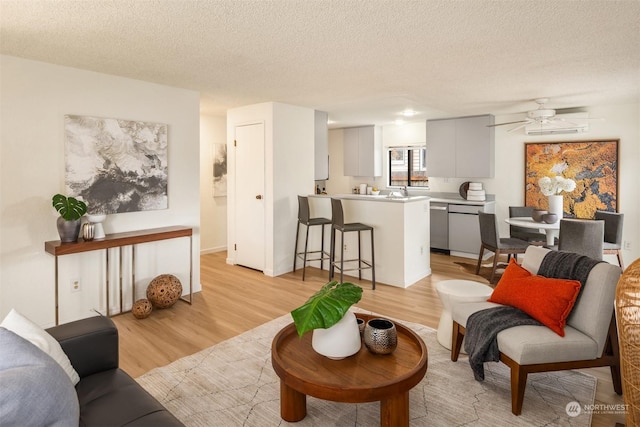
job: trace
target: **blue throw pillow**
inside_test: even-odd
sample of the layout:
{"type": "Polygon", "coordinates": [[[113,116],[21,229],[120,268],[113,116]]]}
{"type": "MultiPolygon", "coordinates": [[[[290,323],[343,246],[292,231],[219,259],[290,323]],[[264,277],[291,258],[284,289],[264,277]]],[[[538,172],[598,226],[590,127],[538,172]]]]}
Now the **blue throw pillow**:
{"type": "Polygon", "coordinates": [[[78,426],[79,420],[79,405],[76,391],[69,377],[59,365],[48,355],[33,344],[7,329],[0,327],[0,392],[0,425],[5,426],[53,426],[57,427],[78,426]]]}

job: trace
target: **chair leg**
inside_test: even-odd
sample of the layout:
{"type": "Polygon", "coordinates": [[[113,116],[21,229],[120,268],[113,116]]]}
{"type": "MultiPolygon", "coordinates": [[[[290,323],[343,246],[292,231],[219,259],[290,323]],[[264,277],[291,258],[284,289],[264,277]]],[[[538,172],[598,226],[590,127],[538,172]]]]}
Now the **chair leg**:
{"type": "Polygon", "coordinates": [[[362,266],[361,247],[361,231],[358,231],[358,276],[360,281],[362,278],[362,266]]]}
{"type": "Polygon", "coordinates": [[[492,284],[494,279],[495,273],[497,266],[498,259],[500,254],[500,252],[497,248],[496,251],[494,253],[494,257],[491,275],[490,276],[489,283],[492,284]]]}
{"type": "Polygon", "coordinates": [[[527,379],[528,373],[519,365],[511,366],[511,384],[512,406],[512,413],[515,415],[520,415],[522,411],[523,402],[527,379]]]}
{"type": "Polygon", "coordinates": [[[479,255],[476,269],[475,273],[477,276],[480,270],[482,260],[484,251],[484,244],[481,244],[480,252],[479,255]]]}
{"type": "Polygon", "coordinates": [[[619,347],[619,343],[617,331],[615,312],[611,320],[606,344],[605,345],[604,353],[612,356],[614,362],[610,365],[610,369],[614,390],[618,395],[622,395],[623,391],[622,386],[621,369],[619,347]]]}
{"type": "Polygon", "coordinates": [[[334,275],[335,249],[335,235],[336,231],[334,227],[332,227],[330,233],[330,250],[329,263],[330,261],[329,270],[329,280],[330,282],[334,275]]]}
{"type": "Polygon", "coordinates": [[[296,264],[298,253],[297,254],[298,248],[298,242],[299,234],[300,222],[297,223],[296,236],[294,248],[294,252],[293,269],[294,274],[296,270],[296,264]]]}
{"type": "Polygon", "coordinates": [[[321,245],[320,260],[321,270],[323,270],[324,254],[325,254],[324,249],[324,229],[325,225],[323,224],[321,224],[321,245]]]}
{"type": "Polygon", "coordinates": [[[372,285],[372,290],[375,290],[376,285],[375,280],[375,260],[374,239],[374,232],[372,228],[371,231],[371,265],[372,285]]]}
{"type": "Polygon", "coordinates": [[[462,344],[464,336],[461,326],[457,322],[453,321],[452,337],[451,358],[452,361],[456,362],[458,359],[462,344]]]}
{"type": "Polygon", "coordinates": [[[624,264],[622,256],[622,252],[621,250],[617,250],[617,256],[618,262],[622,270],[624,270],[624,264]]]}
{"type": "Polygon", "coordinates": [[[305,277],[307,262],[308,241],[309,237],[309,225],[307,225],[306,228],[305,244],[304,248],[303,261],[303,270],[302,279],[304,282],[305,278],[305,277]]]}
{"type": "Polygon", "coordinates": [[[344,259],[345,255],[344,250],[344,233],[342,230],[341,235],[341,242],[340,247],[341,247],[340,272],[340,283],[344,283],[343,279],[344,263],[344,259]]]}

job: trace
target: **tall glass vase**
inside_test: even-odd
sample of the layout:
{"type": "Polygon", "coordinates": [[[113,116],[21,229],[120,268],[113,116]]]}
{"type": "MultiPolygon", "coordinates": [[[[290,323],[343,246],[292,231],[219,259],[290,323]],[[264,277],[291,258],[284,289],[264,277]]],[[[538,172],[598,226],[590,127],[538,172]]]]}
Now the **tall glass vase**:
{"type": "Polygon", "coordinates": [[[548,198],[548,212],[556,214],[558,219],[559,220],[563,218],[563,195],[549,195],[548,198]]]}

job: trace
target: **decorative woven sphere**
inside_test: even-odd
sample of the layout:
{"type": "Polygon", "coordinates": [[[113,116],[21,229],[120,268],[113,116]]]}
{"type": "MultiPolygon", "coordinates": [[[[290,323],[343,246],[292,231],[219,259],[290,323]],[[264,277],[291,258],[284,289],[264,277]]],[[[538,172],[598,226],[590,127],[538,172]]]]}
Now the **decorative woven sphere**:
{"type": "Polygon", "coordinates": [[[176,276],[169,274],[163,274],[154,278],[150,283],[147,289],[147,298],[156,308],[167,308],[172,306],[179,299],[182,294],[182,286],[180,281],[176,276]]]}
{"type": "Polygon", "coordinates": [[[139,299],[133,304],[132,309],[132,313],[135,317],[139,319],[143,319],[149,316],[152,310],[152,306],[151,302],[147,299],[139,299]]]}

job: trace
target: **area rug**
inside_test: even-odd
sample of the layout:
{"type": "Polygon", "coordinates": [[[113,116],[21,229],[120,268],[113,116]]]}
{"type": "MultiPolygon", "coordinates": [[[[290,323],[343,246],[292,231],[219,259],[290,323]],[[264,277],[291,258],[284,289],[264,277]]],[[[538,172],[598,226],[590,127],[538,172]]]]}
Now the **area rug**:
{"type": "MultiPolygon", "coordinates": [[[[311,397],[307,397],[307,417],[295,424],[281,421],[279,403],[279,379],[271,366],[270,351],[272,339],[279,330],[292,321],[288,314],[238,336],[144,374],[136,380],[181,421],[188,426],[240,426],[255,427],[293,425],[304,427],[313,426],[379,426],[379,403],[350,404],[325,401],[311,397]]],[[[485,363],[485,382],[476,382],[465,356],[461,356],[458,362],[450,362],[450,352],[437,343],[436,331],[423,325],[399,321],[419,334],[425,342],[429,351],[428,369],[425,377],[410,393],[410,426],[558,426],[590,426],[591,416],[586,410],[576,417],[569,417],[566,412],[567,404],[577,402],[582,406],[594,403],[596,382],[595,377],[572,371],[552,373],[530,374],[521,416],[511,414],[510,380],[508,367],[499,363],[485,363]]]]}
{"type": "MultiPolygon", "coordinates": [[[[480,276],[488,281],[490,280],[493,263],[491,262],[489,263],[481,264],[481,267],[478,276],[480,276]]],[[[458,265],[463,272],[476,275],[475,274],[477,263],[472,263],[474,264],[457,261],[453,262],[458,265]]],[[[498,283],[497,282],[503,274],[507,264],[502,262],[498,262],[495,273],[494,278],[494,283],[498,283]]]]}

